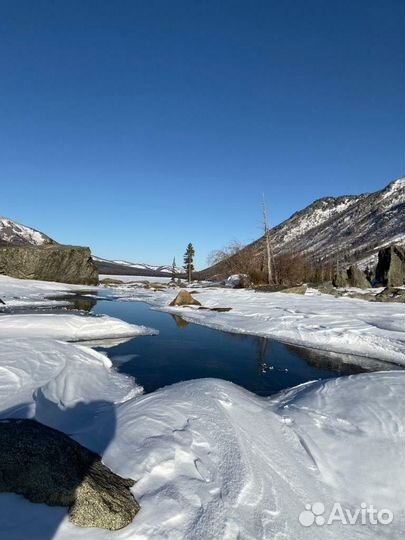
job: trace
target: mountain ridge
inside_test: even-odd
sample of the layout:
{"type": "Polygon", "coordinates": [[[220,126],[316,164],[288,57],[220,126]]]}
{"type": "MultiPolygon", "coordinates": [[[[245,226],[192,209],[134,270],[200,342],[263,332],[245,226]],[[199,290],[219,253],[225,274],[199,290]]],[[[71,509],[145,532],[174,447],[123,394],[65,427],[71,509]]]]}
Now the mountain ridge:
{"type": "MultiPolygon", "coordinates": [[[[287,254],[300,254],[314,261],[331,261],[337,259],[342,263],[353,263],[365,264],[376,260],[378,249],[391,243],[405,244],[405,177],[400,177],[390,183],[379,191],[357,195],[346,195],[335,197],[323,197],[316,200],[303,209],[294,213],[287,219],[270,230],[271,245],[275,257],[287,254]]],[[[260,259],[264,259],[265,247],[265,240],[262,236],[243,248],[242,253],[248,253],[250,258],[260,264],[260,259]]],[[[223,274],[226,265],[222,261],[199,272],[199,277],[206,279],[223,274]]]]}

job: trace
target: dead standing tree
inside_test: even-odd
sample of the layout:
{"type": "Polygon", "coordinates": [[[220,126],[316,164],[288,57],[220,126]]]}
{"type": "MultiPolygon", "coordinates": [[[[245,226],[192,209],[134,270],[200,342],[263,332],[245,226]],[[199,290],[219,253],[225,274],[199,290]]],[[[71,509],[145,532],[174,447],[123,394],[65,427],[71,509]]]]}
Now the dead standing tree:
{"type": "Polygon", "coordinates": [[[268,220],[266,203],[264,194],[263,193],[262,204],[263,216],[264,230],[264,234],[266,253],[266,259],[267,271],[268,283],[271,284],[277,281],[276,278],[276,273],[274,267],[274,261],[271,243],[269,222],[268,220]]]}

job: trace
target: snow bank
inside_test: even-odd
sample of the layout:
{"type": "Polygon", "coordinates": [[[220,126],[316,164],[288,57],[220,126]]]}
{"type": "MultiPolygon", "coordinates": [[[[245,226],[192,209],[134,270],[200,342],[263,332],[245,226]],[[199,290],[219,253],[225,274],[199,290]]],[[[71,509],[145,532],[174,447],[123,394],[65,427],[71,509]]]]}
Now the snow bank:
{"type": "Polygon", "coordinates": [[[132,491],[142,507],[131,525],[115,533],[98,529],[80,529],[68,522],[64,509],[35,505],[13,494],[0,494],[0,538],[6,540],[26,539],[28,530],[30,540],[120,539],[241,540],[275,539],[280,540],[338,540],[400,538],[404,535],[403,502],[405,498],[404,455],[404,394],[405,372],[383,372],[303,385],[272,399],[258,397],[230,383],[211,379],[181,383],[141,397],[131,397],[130,379],[108,370],[105,357],[85,348],[62,343],[56,350],[54,344],[31,340],[16,342],[0,340],[0,372],[6,385],[0,395],[0,411],[12,409],[14,417],[31,416],[73,435],[76,440],[103,455],[103,461],[117,473],[138,480],[132,491]],[[396,516],[392,524],[383,526],[335,524],[305,528],[297,520],[306,503],[323,502],[328,510],[335,500],[354,510],[362,502],[390,509],[396,516]]]}
{"type": "Polygon", "coordinates": [[[177,294],[178,290],[153,292],[140,289],[132,290],[123,288],[114,290],[114,296],[123,300],[145,301],[159,309],[180,315],[187,321],[226,331],[262,336],[276,339],[283,342],[339,353],[345,353],[378,359],[382,361],[405,365],[405,311],[403,305],[397,304],[372,303],[348,298],[336,298],[326,295],[299,295],[280,293],[256,293],[250,290],[236,290],[219,288],[199,289],[198,300],[206,307],[231,307],[231,312],[221,313],[187,307],[169,307],[169,303],[177,294]]]}
{"type": "MultiPolygon", "coordinates": [[[[2,339],[0,345],[0,417],[17,417],[26,416],[33,417],[55,427],[56,418],[51,420],[49,413],[59,408],[69,417],[68,409],[75,407],[79,403],[91,403],[97,400],[107,399],[115,404],[142,393],[143,388],[135,384],[134,379],[117,373],[111,368],[111,361],[103,354],[83,346],[37,338],[33,339],[2,339]],[[43,419],[44,414],[47,421],[43,419]]],[[[66,428],[65,424],[58,429],[66,428]]]]}
{"type": "Polygon", "coordinates": [[[0,338],[40,337],[50,339],[69,341],[90,341],[117,338],[126,338],[143,335],[155,335],[159,331],[143,326],[134,325],[106,315],[100,316],[91,316],[69,313],[61,314],[16,314],[8,315],[4,314],[0,316],[0,338]]]}

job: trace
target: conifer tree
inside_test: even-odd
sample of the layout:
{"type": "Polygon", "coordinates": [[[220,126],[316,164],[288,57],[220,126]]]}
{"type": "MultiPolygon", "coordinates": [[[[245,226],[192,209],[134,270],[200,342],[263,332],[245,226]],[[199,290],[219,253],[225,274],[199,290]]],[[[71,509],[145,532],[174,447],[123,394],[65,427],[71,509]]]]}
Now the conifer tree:
{"type": "Polygon", "coordinates": [[[188,282],[191,283],[192,279],[192,274],[194,270],[193,261],[195,253],[195,251],[192,244],[190,242],[187,247],[186,251],[184,255],[184,269],[186,270],[188,282]]]}
{"type": "Polygon", "coordinates": [[[172,281],[175,281],[176,275],[176,261],[174,256],[172,266],[172,273],[171,277],[172,281]]]}

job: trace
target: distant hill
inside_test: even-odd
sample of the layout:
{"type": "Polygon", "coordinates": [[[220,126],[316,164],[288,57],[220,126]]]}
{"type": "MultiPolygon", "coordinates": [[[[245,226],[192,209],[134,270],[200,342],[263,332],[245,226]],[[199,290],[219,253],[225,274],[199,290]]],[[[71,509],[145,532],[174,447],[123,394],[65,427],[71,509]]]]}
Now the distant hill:
{"type": "MultiPolygon", "coordinates": [[[[134,263],[118,260],[117,261],[104,259],[97,257],[92,257],[98,269],[100,274],[119,275],[131,275],[157,277],[170,277],[172,273],[172,265],[165,265],[157,266],[138,263],[134,263]]],[[[180,276],[185,271],[180,268],[176,267],[176,274],[180,276]]]]}
{"type": "MultiPolygon", "coordinates": [[[[274,254],[303,254],[315,260],[334,260],[338,257],[341,262],[357,262],[363,264],[375,262],[379,247],[391,244],[405,244],[405,177],[392,182],[382,190],[372,193],[334,197],[327,197],[317,200],[302,210],[295,213],[289,218],[271,230],[271,241],[274,254]]],[[[243,248],[253,260],[264,259],[265,241],[262,237],[243,248]]],[[[198,277],[207,279],[223,275],[226,271],[226,264],[221,262],[200,272],[198,277]]]]}
{"type": "Polygon", "coordinates": [[[0,245],[17,245],[21,246],[28,245],[36,245],[38,246],[48,244],[53,244],[57,243],[45,234],[34,229],[18,223],[4,217],[0,217],[0,245]]]}

